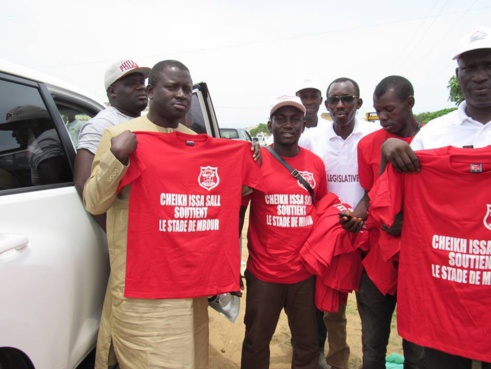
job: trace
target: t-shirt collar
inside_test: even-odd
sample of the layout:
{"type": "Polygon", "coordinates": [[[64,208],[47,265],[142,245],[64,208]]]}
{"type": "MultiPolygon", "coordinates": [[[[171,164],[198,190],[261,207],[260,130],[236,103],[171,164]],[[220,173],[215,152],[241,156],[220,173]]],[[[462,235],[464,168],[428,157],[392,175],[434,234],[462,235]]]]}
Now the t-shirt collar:
{"type": "MultiPolygon", "coordinates": [[[[352,132],[348,137],[355,135],[364,133],[363,127],[362,127],[360,123],[361,123],[359,119],[355,117],[355,124],[352,132]]],[[[334,122],[331,123],[333,124],[330,124],[328,132],[328,137],[329,139],[339,137],[334,130],[334,122]]]]}

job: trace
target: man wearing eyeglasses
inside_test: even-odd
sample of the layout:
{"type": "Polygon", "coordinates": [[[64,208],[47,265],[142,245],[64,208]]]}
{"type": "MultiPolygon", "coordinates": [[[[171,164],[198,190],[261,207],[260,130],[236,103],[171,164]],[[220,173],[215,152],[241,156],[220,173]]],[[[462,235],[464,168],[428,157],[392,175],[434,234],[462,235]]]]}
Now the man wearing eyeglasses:
{"type": "MultiPolygon", "coordinates": [[[[360,97],[360,90],[358,85],[354,80],[343,77],[332,81],[327,90],[325,105],[332,119],[332,123],[319,126],[308,131],[301,137],[300,145],[312,151],[322,159],[326,168],[328,187],[328,191],[334,193],[344,202],[355,206],[364,195],[364,191],[359,182],[357,158],[357,145],[362,137],[380,128],[381,126],[359,120],[356,116],[358,110],[364,102],[360,97]]],[[[325,361],[334,369],[347,369],[350,351],[346,338],[346,304],[340,307],[339,312],[325,312],[324,319],[328,334],[329,350],[325,361]]]]}

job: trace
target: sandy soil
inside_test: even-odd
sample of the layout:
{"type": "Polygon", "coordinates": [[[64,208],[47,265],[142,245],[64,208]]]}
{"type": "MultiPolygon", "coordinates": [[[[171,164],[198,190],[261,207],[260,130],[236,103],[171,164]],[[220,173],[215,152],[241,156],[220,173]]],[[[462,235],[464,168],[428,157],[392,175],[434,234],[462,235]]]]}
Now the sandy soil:
{"type": "MultiPolygon", "coordinates": [[[[245,295],[248,291],[244,291],[244,295],[241,300],[241,305],[240,314],[235,323],[232,323],[212,309],[209,309],[210,321],[210,369],[233,369],[240,368],[241,347],[245,328],[244,329],[243,319],[245,311],[245,295]]],[[[291,366],[291,354],[290,335],[286,315],[282,313],[274,336],[270,345],[271,353],[271,369],[289,369],[291,366]]],[[[348,342],[351,348],[350,369],[357,369],[361,364],[361,329],[360,320],[356,306],[356,299],[354,294],[350,294],[348,301],[347,311],[348,329],[348,342]]],[[[388,348],[387,353],[397,353],[402,354],[401,344],[401,340],[397,333],[395,319],[393,319],[392,332],[388,348]]],[[[247,218],[244,226],[242,254],[242,270],[244,270],[247,257],[246,236],[247,222],[247,218]]]]}

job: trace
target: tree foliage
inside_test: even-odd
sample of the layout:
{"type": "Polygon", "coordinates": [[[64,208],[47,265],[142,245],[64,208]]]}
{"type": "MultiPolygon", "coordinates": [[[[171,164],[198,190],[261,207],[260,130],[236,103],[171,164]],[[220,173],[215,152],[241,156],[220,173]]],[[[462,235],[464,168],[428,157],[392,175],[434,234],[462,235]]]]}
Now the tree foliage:
{"type": "Polygon", "coordinates": [[[465,99],[461,89],[458,83],[456,76],[453,76],[449,79],[447,87],[449,90],[449,96],[448,100],[455,103],[457,106],[465,99]]]}
{"type": "Polygon", "coordinates": [[[443,109],[433,112],[423,112],[415,115],[416,120],[421,123],[424,124],[428,123],[429,121],[439,117],[447,114],[457,109],[457,108],[453,107],[455,108],[447,108],[443,109]]]}
{"type": "Polygon", "coordinates": [[[250,130],[249,132],[252,137],[258,136],[256,135],[261,132],[265,134],[265,135],[269,135],[269,131],[266,123],[260,123],[255,127],[251,129],[250,130]]]}
{"type": "MultiPolygon", "coordinates": [[[[449,90],[449,96],[448,100],[455,103],[457,106],[465,99],[461,89],[458,83],[456,76],[453,76],[449,79],[447,87],[449,90]]],[[[415,114],[415,118],[421,123],[425,124],[431,120],[447,114],[453,111],[457,108],[448,108],[440,110],[433,112],[424,112],[417,114],[415,114]]]]}

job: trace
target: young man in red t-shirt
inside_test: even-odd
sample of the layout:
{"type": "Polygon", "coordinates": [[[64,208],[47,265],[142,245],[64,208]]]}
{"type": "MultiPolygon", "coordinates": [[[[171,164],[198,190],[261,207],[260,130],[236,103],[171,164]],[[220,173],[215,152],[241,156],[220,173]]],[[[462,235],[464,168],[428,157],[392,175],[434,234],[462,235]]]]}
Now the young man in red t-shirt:
{"type": "MultiPolygon", "coordinates": [[[[367,225],[371,234],[371,246],[364,258],[364,267],[357,296],[357,303],[362,325],[363,369],[384,369],[386,351],[391,329],[391,321],[396,303],[395,287],[397,282],[397,260],[384,260],[380,252],[379,243],[380,232],[385,232],[382,237],[399,236],[400,223],[395,225],[390,229],[385,227],[381,230],[377,228],[370,228],[370,220],[368,217],[367,225]]],[[[358,145],[358,171],[361,186],[365,189],[365,195],[356,207],[354,213],[357,217],[366,219],[369,202],[368,193],[385,167],[385,163],[381,163],[381,145],[387,138],[395,138],[409,142],[419,130],[420,124],[414,117],[412,111],[415,102],[413,85],[406,78],[399,76],[390,76],[385,78],[377,85],[373,96],[374,106],[383,129],[372,133],[361,139],[358,145]]],[[[424,356],[422,348],[407,341],[403,341],[406,369],[424,369],[424,356]]],[[[355,230],[362,224],[356,219],[351,222],[355,230]]]]}
{"type": "MultiPolygon", "coordinates": [[[[242,350],[241,369],[269,369],[270,357],[269,344],[274,333],[281,312],[284,308],[289,321],[293,342],[292,368],[316,369],[319,355],[317,339],[316,309],[314,299],[315,279],[303,266],[300,251],[311,231],[316,214],[314,203],[327,194],[327,181],[324,165],[321,159],[309,151],[298,146],[298,140],[305,126],[305,108],[297,96],[282,96],[276,100],[270,111],[270,120],[267,125],[274,137],[274,143],[269,147],[301,175],[308,185],[293,176],[291,172],[265,148],[262,149],[262,175],[261,190],[254,190],[249,197],[251,202],[248,241],[249,256],[245,273],[247,289],[245,320],[246,330],[242,350]]],[[[249,198],[244,200],[241,214],[244,215],[249,198]]]]}

